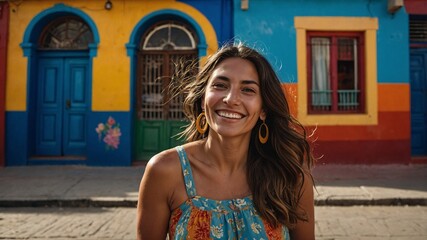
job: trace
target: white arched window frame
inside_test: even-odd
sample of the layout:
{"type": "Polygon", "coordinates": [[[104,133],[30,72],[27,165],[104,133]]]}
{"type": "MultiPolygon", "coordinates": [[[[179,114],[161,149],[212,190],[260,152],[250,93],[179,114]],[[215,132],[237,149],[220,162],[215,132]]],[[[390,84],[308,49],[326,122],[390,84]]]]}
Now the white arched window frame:
{"type": "Polygon", "coordinates": [[[64,17],[61,17],[54,20],[44,29],[39,40],[39,48],[45,50],[49,49],[64,50],[82,50],[89,49],[89,44],[93,43],[93,34],[90,28],[84,21],[84,20],[74,16],[68,16],[64,17]]]}
{"type": "Polygon", "coordinates": [[[192,50],[196,49],[196,42],[192,34],[188,29],[183,26],[172,23],[168,23],[155,27],[147,36],[143,44],[142,49],[145,50],[163,50],[167,49],[176,50],[192,50]],[[176,36],[179,36],[180,38],[176,40],[176,36]]]}

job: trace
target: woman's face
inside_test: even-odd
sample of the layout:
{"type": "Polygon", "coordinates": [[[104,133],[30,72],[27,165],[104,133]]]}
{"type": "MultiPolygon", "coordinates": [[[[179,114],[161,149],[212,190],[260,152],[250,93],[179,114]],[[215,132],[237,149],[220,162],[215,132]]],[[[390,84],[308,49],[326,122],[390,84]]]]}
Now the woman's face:
{"type": "Polygon", "coordinates": [[[205,111],[207,120],[211,130],[223,137],[233,137],[245,135],[250,137],[250,133],[259,118],[265,119],[265,114],[262,108],[262,101],[258,74],[255,67],[250,61],[235,57],[222,61],[214,70],[208,81],[202,105],[205,111]]]}

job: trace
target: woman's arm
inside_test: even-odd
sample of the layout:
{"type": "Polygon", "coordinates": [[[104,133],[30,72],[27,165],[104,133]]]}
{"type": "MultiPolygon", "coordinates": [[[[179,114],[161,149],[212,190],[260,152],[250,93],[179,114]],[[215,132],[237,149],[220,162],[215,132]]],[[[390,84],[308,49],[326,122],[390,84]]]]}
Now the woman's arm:
{"type": "Polygon", "coordinates": [[[139,195],[137,209],[137,240],[166,239],[170,215],[169,196],[171,183],[170,172],[169,159],[164,159],[166,158],[164,154],[160,154],[155,156],[148,162],[139,187],[139,195]]]}
{"type": "Polygon", "coordinates": [[[306,214],[308,221],[303,221],[299,220],[295,228],[291,230],[291,239],[300,240],[308,240],[315,239],[315,228],[314,205],[314,199],[313,184],[312,177],[308,174],[304,174],[304,182],[302,188],[302,195],[299,202],[299,210],[306,214]]]}

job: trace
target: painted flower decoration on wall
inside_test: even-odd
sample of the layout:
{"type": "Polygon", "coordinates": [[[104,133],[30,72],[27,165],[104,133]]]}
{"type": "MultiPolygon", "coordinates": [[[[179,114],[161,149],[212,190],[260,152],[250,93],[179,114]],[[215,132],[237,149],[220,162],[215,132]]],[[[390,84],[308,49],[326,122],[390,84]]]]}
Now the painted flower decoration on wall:
{"type": "Polygon", "coordinates": [[[114,118],[110,116],[107,121],[106,123],[99,123],[96,129],[95,129],[98,134],[100,140],[102,139],[105,144],[106,144],[106,148],[107,150],[112,149],[118,149],[120,142],[121,131],[120,130],[120,124],[116,123],[115,119],[114,118]]]}

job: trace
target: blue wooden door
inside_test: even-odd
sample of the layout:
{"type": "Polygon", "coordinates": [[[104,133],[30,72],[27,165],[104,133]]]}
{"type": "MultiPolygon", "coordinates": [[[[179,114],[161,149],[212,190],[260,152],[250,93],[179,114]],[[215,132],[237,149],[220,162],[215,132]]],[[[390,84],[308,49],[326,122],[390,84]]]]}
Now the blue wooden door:
{"type": "Polygon", "coordinates": [[[410,64],[411,97],[411,134],[412,156],[427,156],[427,49],[411,49],[410,64]]]}
{"type": "Polygon", "coordinates": [[[88,73],[88,60],[79,58],[42,58],[39,62],[39,69],[37,87],[36,128],[36,155],[41,156],[83,156],[86,154],[87,110],[89,106],[88,85],[89,78],[88,73]]]}

